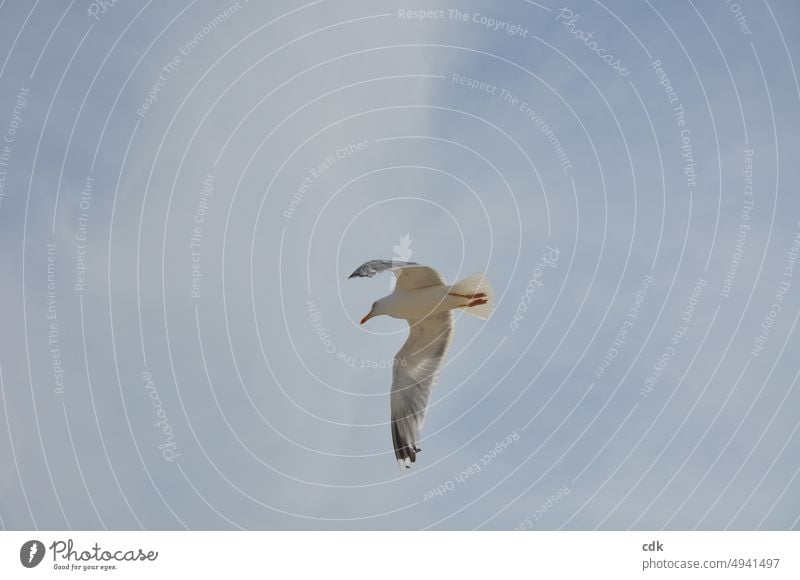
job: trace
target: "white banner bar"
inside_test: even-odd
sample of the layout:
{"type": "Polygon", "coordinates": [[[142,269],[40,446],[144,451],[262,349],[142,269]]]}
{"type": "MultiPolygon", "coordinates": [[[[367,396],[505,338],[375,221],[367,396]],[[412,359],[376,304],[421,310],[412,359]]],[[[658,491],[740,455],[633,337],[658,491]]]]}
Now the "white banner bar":
{"type": "Polygon", "coordinates": [[[800,579],[800,536],[795,532],[269,532],[0,532],[0,578],[145,578],[149,579],[209,577],[242,578],[336,578],[381,580],[419,578],[495,579],[518,578],[653,578],[800,579]]]}

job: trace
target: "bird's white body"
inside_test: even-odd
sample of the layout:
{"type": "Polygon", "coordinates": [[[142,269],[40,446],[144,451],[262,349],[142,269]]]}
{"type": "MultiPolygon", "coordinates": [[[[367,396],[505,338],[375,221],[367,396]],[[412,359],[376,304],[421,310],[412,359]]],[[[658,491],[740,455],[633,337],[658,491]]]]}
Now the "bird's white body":
{"type": "Polygon", "coordinates": [[[481,318],[487,318],[494,309],[494,292],[483,274],[473,275],[453,285],[447,285],[441,274],[432,268],[412,263],[399,263],[386,260],[373,260],[362,265],[350,277],[371,277],[378,272],[390,270],[397,276],[397,283],[392,293],[374,303],[369,313],[361,320],[362,324],[375,316],[384,315],[407,320],[410,328],[409,337],[395,357],[401,364],[394,366],[391,397],[391,429],[396,458],[402,467],[410,467],[420,449],[417,445],[432,391],[452,339],[454,328],[452,310],[459,309],[481,318]]]}
{"type": "Polygon", "coordinates": [[[394,292],[376,302],[381,308],[381,312],[391,317],[413,321],[420,320],[426,317],[454,309],[464,304],[464,300],[449,294],[451,286],[438,285],[420,289],[399,291],[395,288],[394,292]]]}

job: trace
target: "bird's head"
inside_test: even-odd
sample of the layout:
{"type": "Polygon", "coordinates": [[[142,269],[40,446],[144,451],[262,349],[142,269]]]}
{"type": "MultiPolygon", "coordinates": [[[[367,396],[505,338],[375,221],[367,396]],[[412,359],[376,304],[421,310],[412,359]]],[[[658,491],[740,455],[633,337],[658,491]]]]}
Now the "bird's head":
{"type": "Polygon", "coordinates": [[[384,308],[383,300],[378,300],[372,304],[371,309],[368,314],[364,316],[360,322],[362,325],[370,319],[383,314],[387,314],[384,308]]]}

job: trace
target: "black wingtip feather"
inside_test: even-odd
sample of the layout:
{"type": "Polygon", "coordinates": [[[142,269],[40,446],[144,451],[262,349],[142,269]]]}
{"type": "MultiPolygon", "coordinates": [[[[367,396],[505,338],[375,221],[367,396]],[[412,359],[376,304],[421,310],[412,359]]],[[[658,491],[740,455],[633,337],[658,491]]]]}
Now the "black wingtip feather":
{"type": "Polygon", "coordinates": [[[372,277],[378,273],[395,267],[412,265],[415,266],[420,265],[415,262],[405,262],[393,260],[385,260],[377,259],[368,261],[363,264],[352,273],[348,278],[349,279],[357,277],[372,277]]]}
{"type": "MultiPolygon", "coordinates": [[[[392,421],[391,431],[392,435],[393,446],[395,450],[395,456],[398,461],[403,462],[407,459],[413,464],[416,460],[416,455],[421,452],[421,448],[414,444],[407,441],[401,434],[396,421],[392,421]]],[[[410,465],[405,465],[406,469],[410,469],[410,465]]]]}

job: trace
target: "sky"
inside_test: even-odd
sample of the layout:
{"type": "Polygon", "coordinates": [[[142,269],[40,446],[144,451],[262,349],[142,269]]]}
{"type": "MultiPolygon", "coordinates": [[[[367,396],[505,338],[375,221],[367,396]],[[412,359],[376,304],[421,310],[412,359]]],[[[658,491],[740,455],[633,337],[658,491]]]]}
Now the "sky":
{"type": "Polygon", "coordinates": [[[0,288],[0,528],[5,529],[194,529],[783,530],[800,528],[799,340],[800,250],[798,37],[799,5],[788,0],[691,2],[396,2],[101,2],[0,3],[0,288]],[[393,358],[407,336],[406,322],[383,317],[358,325],[371,303],[392,291],[391,274],[349,281],[348,274],[369,259],[411,260],[435,267],[451,282],[484,271],[497,293],[497,309],[487,321],[458,313],[454,341],[435,388],[414,469],[399,470],[390,442],[389,403],[393,358]]]}

